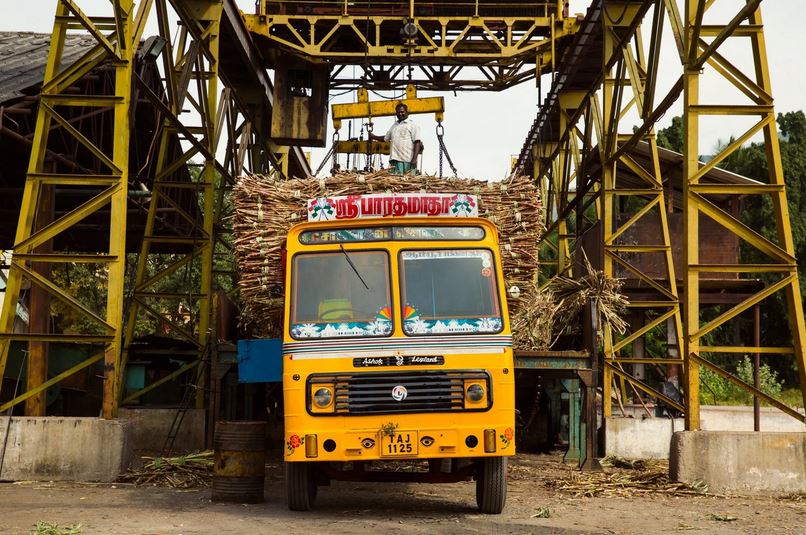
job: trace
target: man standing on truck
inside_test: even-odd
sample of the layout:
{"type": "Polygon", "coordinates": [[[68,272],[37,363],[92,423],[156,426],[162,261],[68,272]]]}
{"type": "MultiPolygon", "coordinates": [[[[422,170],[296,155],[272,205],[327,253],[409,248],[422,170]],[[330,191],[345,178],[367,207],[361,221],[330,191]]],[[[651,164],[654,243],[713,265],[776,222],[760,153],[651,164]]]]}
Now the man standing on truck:
{"type": "Polygon", "coordinates": [[[419,127],[409,116],[407,105],[401,102],[396,105],[396,112],[397,122],[393,124],[384,136],[369,134],[370,139],[376,141],[390,141],[390,164],[394,168],[392,172],[396,174],[417,173],[417,160],[424,147],[421,141],[419,127]]]}

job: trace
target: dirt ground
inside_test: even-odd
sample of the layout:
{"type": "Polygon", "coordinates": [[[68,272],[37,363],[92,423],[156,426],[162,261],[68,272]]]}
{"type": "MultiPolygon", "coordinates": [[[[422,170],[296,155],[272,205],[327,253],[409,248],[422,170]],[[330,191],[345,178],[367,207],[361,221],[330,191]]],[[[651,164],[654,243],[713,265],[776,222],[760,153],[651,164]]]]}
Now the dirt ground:
{"type": "Polygon", "coordinates": [[[286,510],[282,463],[271,463],[266,474],[266,502],[254,505],[211,503],[211,489],[176,489],[160,487],[137,487],[130,484],[86,484],[59,482],[21,482],[0,484],[0,534],[29,534],[39,520],[65,526],[80,524],[82,534],[188,535],[193,534],[357,533],[412,534],[426,533],[545,534],[668,534],[686,532],[710,534],[806,534],[806,496],[720,496],[706,494],[676,495],[668,491],[651,492],[620,487],[621,475],[630,476],[635,470],[609,468],[596,479],[609,482],[586,484],[588,476],[562,464],[558,455],[523,455],[511,460],[507,505],[502,515],[480,515],[475,508],[475,483],[467,482],[444,485],[336,482],[320,489],[315,510],[303,514],[286,510]]]}

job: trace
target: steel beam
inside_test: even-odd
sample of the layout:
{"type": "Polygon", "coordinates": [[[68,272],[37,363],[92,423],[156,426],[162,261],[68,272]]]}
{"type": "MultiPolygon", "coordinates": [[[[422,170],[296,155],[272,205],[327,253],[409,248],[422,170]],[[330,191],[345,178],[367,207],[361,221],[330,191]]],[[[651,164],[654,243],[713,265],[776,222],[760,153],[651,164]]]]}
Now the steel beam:
{"type": "MultiPolygon", "coordinates": [[[[58,4],[36,123],[36,127],[16,236],[11,264],[5,299],[0,319],[0,376],[5,371],[11,340],[83,342],[91,341],[103,343],[104,375],[103,418],[115,418],[117,413],[116,387],[121,370],[118,364],[121,340],[122,306],[129,150],[129,113],[134,48],[139,35],[133,29],[139,27],[135,22],[142,12],[135,14],[133,0],[124,0],[112,6],[112,15],[117,23],[108,27],[96,23],[96,18],[86,15],[74,0],[61,0],[58,4]],[[13,332],[17,304],[24,282],[39,278],[40,286],[49,296],[68,302],[78,302],[68,289],[51,283],[42,284],[43,277],[30,270],[31,255],[37,252],[36,248],[106,206],[110,206],[110,218],[105,234],[109,236],[108,253],[101,262],[107,278],[96,281],[106,289],[107,297],[106,310],[92,311],[80,306],[85,315],[111,327],[107,335],[43,333],[18,334],[13,332]],[[71,177],[52,173],[48,160],[50,136],[56,131],[86,148],[95,159],[97,168],[107,170],[100,174],[109,185],[97,196],[58,220],[37,229],[33,225],[37,215],[47,210],[48,199],[44,189],[74,185],[71,177]],[[60,110],[92,107],[108,108],[113,134],[110,152],[89,139],[61,114],[60,110]],[[93,68],[107,60],[114,74],[114,95],[77,95],[68,89],[93,68]],[[77,25],[83,27],[99,42],[94,48],[73,64],[62,66],[62,57],[67,29],[77,25]]],[[[17,403],[25,399],[33,399],[47,387],[95,361],[91,359],[46,382],[30,377],[28,383],[28,390],[6,405],[17,403]]],[[[50,264],[69,264],[74,261],[68,252],[59,259],[55,253],[50,255],[50,264]]]]}
{"type": "Polygon", "coordinates": [[[704,366],[803,422],[803,416],[708,361],[709,354],[739,355],[749,353],[792,354],[799,372],[803,399],[806,400],[806,333],[776,124],[759,0],[749,1],[722,24],[702,24],[706,13],[711,7],[711,2],[687,0],[685,7],[683,52],[685,153],[683,205],[685,253],[683,271],[686,299],[686,326],[684,344],[686,363],[686,428],[692,430],[699,430],[699,368],[704,366]],[[768,199],[772,207],[775,230],[774,240],[759,234],[745,225],[733,215],[716,206],[709,196],[724,194],[725,189],[702,184],[701,180],[707,171],[734,153],[757,132],[763,132],[768,174],[767,180],[733,189],[731,193],[768,199]],[[704,344],[702,337],[755,307],[763,300],[782,293],[787,306],[791,346],[759,347],[758,340],[754,345],[704,344]],[[702,299],[700,289],[702,274],[711,271],[755,274],[766,283],[764,288],[723,310],[717,318],[703,324],[701,320],[702,299]],[[699,259],[700,244],[699,221],[702,213],[716,221],[739,240],[765,255],[769,262],[722,265],[703,264],[699,259]],[[706,165],[698,161],[701,118],[708,115],[733,116],[757,116],[759,120],[725,147],[706,165]],[[700,92],[701,79],[714,73],[738,89],[743,99],[717,103],[703,102],[700,92]],[[748,42],[752,72],[744,72],[718,52],[727,43],[748,42]],[[708,43],[701,38],[705,35],[714,37],[708,43]]]}

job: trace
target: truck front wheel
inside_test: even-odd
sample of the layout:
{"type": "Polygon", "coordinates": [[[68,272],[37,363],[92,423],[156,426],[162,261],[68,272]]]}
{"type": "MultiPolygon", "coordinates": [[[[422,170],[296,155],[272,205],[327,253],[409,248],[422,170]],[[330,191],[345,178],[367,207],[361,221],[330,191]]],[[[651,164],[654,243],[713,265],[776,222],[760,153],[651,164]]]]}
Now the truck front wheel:
{"type": "Polygon", "coordinates": [[[315,467],[314,463],[306,462],[288,462],[285,464],[286,470],[286,485],[288,509],[296,511],[306,511],[312,508],[316,499],[317,489],[315,474],[315,467]]]}
{"type": "Polygon", "coordinates": [[[507,489],[507,457],[486,457],[479,460],[476,478],[476,497],[478,507],[481,513],[488,514],[500,514],[505,504],[507,489]]]}

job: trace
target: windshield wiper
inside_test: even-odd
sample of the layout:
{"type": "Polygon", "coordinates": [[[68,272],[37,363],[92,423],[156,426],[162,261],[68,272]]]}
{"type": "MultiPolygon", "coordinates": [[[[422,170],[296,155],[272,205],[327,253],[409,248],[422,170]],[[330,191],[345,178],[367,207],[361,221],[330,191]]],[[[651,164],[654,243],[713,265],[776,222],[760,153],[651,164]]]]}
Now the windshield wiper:
{"type": "Polygon", "coordinates": [[[354,272],[358,277],[364,286],[368,291],[372,291],[367,284],[353,263],[345,249],[343,243],[339,243],[340,247],[347,261],[354,272]]]}

